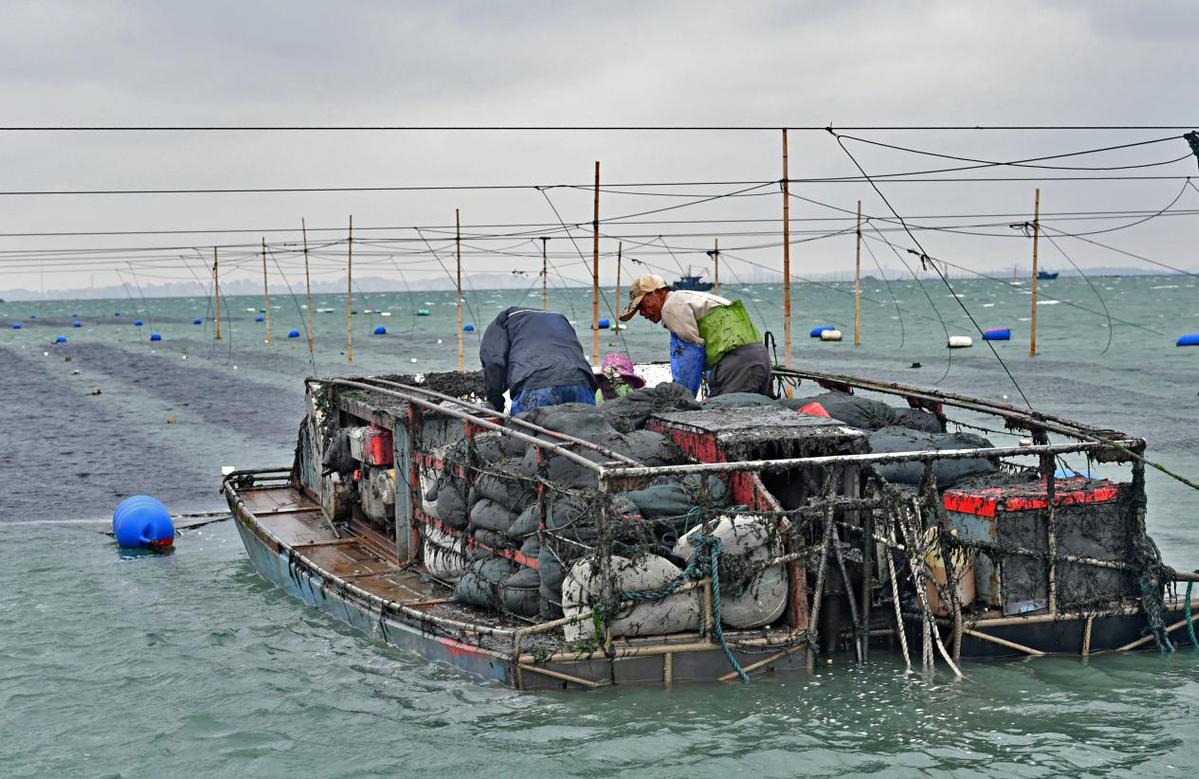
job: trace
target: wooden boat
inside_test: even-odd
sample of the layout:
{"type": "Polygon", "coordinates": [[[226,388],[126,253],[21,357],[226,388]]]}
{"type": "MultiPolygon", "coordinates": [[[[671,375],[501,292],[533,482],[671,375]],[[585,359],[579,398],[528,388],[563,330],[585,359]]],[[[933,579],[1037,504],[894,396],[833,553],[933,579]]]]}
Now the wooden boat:
{"type": "Polygon", "coordinates": [[[839,421],[777,407],[654,413],[643,426],[684,452],[686,463],[649,467],[593,441],[496,413],[470,401],[480,387],[477,374],[307,380],[307,410],[290,467],[232,472],[222,486],[251,561],[261,576],[297,598],[387,643],[484,678],[521,689],[728,680],[812,667],[818,657],[918,654],[957,669],[963,659],[1050,654],[1086,655],[1187,642],[1193,615],[1176,582],[1196,579],[1163,566],[1145,532],[1143,440],[1004,405],[942,392],[807,371],[777,370],[777,377],[793,387],[804,381],[851,396],[900,397],[945,430],[947,426],[991,420],[1030,437],[1013,447],[867,451],[863,432],[839,421]],[[737,508],[695,514],[710,566],[695,565],[669,583],[670,594],[628,591],[603,579],[593,601],[564,608],[554,619],[465,604],[434,559],[430,539],[452,537],[459,553],[535,571],[544,561],[438,519],[428,499],[430,482],[487,476],[481,451],[487,441],[523,446],[538,465],[531,505],[542,518],[535,533],[541,543],[566,537],[547,522],[560,488],[549,476],[552,463],[567,463],[589,474],[597,535],[581,558],[611,565],[618,535],[638,519],[614,512],[614,498],[659,479],[686,476],[719,479],[737,508]],[[712,542],[721,515],[742,514],[774,534],[769,558],[742,569],[743,577],[783,571],[786,604],[770,622],[747,629],[725,624],[734,590],[727,573],[741,559],[712,542]],[[636,609],[671,599],[695,608],[700,621],[687,630],[621,632],[613,628],[636,609]],[[973,459],[999,463],[993,492],[946,491],[936,484],[936,466],[973,459]],[[963,554],[992,558],[1005,588],[1024,570],[1023,590],[968,595],[959,590],[980,575],[958,562],[963,554]],[[323,471],[322,462],[340,431],[364,435],[350,485],[323,471]],[[1132,471],[1126,482],[1058,474],[1054,459],[1069,453],[1132,471]],[[922,468],[919,487],[902,489],[876,475],[887,466],[922,468]],[[1084,546],[1078,539],[1114,522],[1128,544],[1084,546]],[[968,537],[978,528],[1021,524],[1024,536],[968,537]],[[1008,476],[1024,479],[1013,493],[1002,480],[1008,476]]]}

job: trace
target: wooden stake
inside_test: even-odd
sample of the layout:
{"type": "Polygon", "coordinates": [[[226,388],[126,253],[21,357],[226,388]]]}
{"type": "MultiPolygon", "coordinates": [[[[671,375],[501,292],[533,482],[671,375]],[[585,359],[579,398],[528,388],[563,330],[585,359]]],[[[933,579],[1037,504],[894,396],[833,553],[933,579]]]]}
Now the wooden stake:
{"type": "Polygon", "coordinates": [[[854,344],[855,348],[860,346],[860,301],[861,279],[860,269],[861,263],[861,221],[862,213],[860,200],[857,200],[857,209],[856,247],[855,270],[855,293],[854,297],[855,315],[854,344]]]}
{"type": "Polygon", "coordinates": [[[621,329],[622,325],[619,320],[619,314],[623,309],[620,296],[623,243],[619,241],[618,246],[618,262],[616,278],[615,299],[616,319],[612,324],[613,328],[617,330],[621,329]]]}
{"type": "Polygon", "coordinates": [[[313,352],[314,344],[312,297],[309,265],[308,248],[306,230],[306,222],[302,218],[302,230],[306,281],[307,299],[307,328],[308,346],[311,354],[313,352]]]}
{"type": "Polygon", "coordinates": [[[1032,281],[1031,306],[1032,304],[1031,319],[1030,357],[1036,355],[1037,300],[1038,284],[1038,261],[1039,209],[1040,191],[1038,187],[1035,191],[1035,205],[1033,227],[1032,281]]]}
{"type": "Polygon", "coordinates": [[[595,178],[593,224],[593,297],[592,303],[593,315],[593,339],[592,361],[594,366],[598,367],[600,363],[599,352],[599,287],[598,283],[599,271],[599,197],[600,175],[600,161],[595,161],[595,178]]]}
{"type": "Polygon", "coordinates": [[[718,237],[714,242],[713,258],[714,262],[714,291],[716,295],[720,295],[719,262],[720,255],[718,237]]]}
{"type": "Polygon", "coordinates": [[[352,214],[349,217],[349,230],[347,246],[347,356],[347,361],[352,363],[353,355],[352,324],[352,214]]]}
{"type": "Polygon", "coordinates": [[[790,248],[789,229],[789,194],[788,171],[788,145],[787,128],[782,128],[783,168],[782,183],[783,201],[783,275],[784,319],[784,366],[788,368],[792,367],[792,337],[791,304],[790,248]]]}
{"type": "Polygon", "coordinates": [[[213,247],[214,263],[213,267],[214,281],[215,324],[215,340],[221,340],[220,327],[220,301],[219,278],[219,261],[217,248],[213,247]]]}
{"type": "Polygon", "coordinates": [[[270,303],[267,271],[266,252],[265,238],[263,236],[262,241],[263,284],[264,282],[264,316],[266,332],[265,343],[270,346],[272,340],[270,318],[270,303]]]}
{"type": "Polygon", "coordinates": [[[464,361],[463,306],[461,249],[460,216],[459,209],[455,209],[456,233],[456,268],[457,272],[456,279],[457,305],[457,370],[461,373],[464,369],[464,361]]]}
{"type": "Polygon", "coordinates": [[[547,277],[547,243],[550,237],[541,237],[542,245],[543,262],[542,277],[542,306],[543,310],[548,310],[547,277]]]}

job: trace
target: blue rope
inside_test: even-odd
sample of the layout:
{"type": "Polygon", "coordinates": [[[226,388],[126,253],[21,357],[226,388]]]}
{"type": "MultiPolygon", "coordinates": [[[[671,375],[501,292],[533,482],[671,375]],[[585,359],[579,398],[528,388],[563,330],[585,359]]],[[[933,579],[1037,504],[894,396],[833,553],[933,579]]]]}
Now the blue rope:
{"type": "Polygon", "coordinates": [[[1185,595],[1185,601],[1184,616],[1186,623],[1188,635],[1194,650],[1199,650],[1199,638],[1197,638],[1193,620],[1192,619],[1192,609],[1191,605],[1192,599],[1192,591],[1194,582],[1188,582],[1185,595]]]}
{"type": "MultiPolygon", "coordinates": [[[[708,535],[702,529],[698,542],[692,541],[696,549],[696,553],[683,572],[663,588],[655,591],[640,592],[624,591],[620,593],[621,599],[638,602],[646,602],[663,600],[676,592],[685,582],[702,579],[705,566],[711,575],[712,587],[713,632],[728,663],[742,681],[748,683],[751,679],[743,670],[733,654],[723,633],[722,627],[719,573],[719,558],[724,546],[720,539],[708,535]]],[[[688,515],[697,511],[693,509],[688,515]]]]}

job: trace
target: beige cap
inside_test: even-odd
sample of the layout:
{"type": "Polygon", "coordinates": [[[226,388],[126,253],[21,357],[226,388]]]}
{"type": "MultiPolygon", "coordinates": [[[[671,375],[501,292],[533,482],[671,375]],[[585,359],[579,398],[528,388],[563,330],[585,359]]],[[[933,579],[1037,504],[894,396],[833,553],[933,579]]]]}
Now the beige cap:
{"type": "Polygon", "coordinates": [[[621,321],[629,321],[638,311],[642,298],[647,294],[668,287],[665,281],[660,275],[648,274],[640,277],[633,283],[629,290],[629,303],[619,317],[621,321]]]}

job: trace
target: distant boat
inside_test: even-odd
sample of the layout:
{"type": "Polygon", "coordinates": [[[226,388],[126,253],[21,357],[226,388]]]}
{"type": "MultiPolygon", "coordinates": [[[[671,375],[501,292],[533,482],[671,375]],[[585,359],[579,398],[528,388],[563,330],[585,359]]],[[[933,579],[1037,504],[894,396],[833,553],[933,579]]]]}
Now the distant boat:
{"type": "Polygon", "coordinates": [[[1040,270],[1037,274],[1037,280],[1054,280],[1058,278],[1060,272],[1051,272],[1040,270]]]}
{"type": "Polygon", "coordinates": [[[706,292],[712,290],[714,283],[701,281],[702,275],[691,275],[688,267],[688,273],[682,276],[671,285],[672,289],[677,290],[700,291],[706,292]]]}

